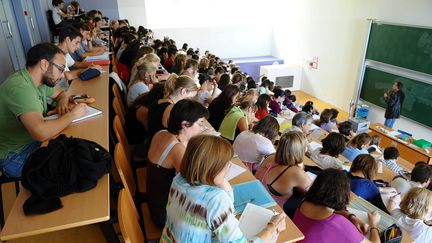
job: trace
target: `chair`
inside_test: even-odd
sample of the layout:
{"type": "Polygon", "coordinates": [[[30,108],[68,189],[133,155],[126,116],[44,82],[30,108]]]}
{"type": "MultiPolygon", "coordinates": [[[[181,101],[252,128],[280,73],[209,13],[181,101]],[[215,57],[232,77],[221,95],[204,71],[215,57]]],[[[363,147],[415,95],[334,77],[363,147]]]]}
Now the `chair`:
{"type": "MultiPolygon", "coordinates": [[[[136,189],[136,185],[132,175],[132,171],[130,167],[127,163],[127,159],[125,155],[123,146],[119,142],[115,148],[114,157],[115,163],[122,182],[124,187],[125,188],[121,191],[125,191],[129,201],[134,203],[134,196],[136,189]]],[[[150,217],[150,213],[148,208],[147,203],[142,203],[138,202],[140,205],[142,223],[143,223],[145,234],[146,240],[156,240],[160,238],[161,234],[161,230],[155,226],[150,217]]],[[[140,216],[135,207],[135,216],[138,217],[140,216]]],[[[121,225],[121,214],[119,211],[119,221],[121,225]]],[[[120,204],[121,199],[119,199],[120,204]]],[[[143,178],[144,180],[147,178],[143,178]]],[[[132,217],[129,218],[132,219],[132,217]]],[[[126,243],[127,242],[125,238],[126,243]]]]}
{"type": "Polygon", "coordinates": [[[19,181],[22,179],[20,178],[7,177],[4,173],[0,177],[0,227],[1,229],[4,225],[5,220],[4,219],[3,199],[2,194],[2,185],[6,183],[13,182],[15,183],[15,191],[17,196],[19,192],[19,186],[20,188],[19,181]]]}
{"type": "Polygon", "coordinates": [[[126,114],[126,111],[124,103],[124,96],[121,95],[118,85],[116,85],[116,84],[112,86],[112,90],[115,98],[117,98],[119,101],[121,110],[123,114],[126,114]]]}
{"type": "Polygon", "coordinates": [[[118,203],[118,212],[119,224],[120,230],[123,236],[125,243],[139,243],[144,242],[144,235],[140,226],[138,219],[137,212],[135,207],[128,196],[126,189],[122,189],[119,194],[118,203]]]}
{"type": "Polygon", "coordinates": [[[53,13],[52,10],[47,10],[47,20],[49,29],[52,33],[54,37],[57,36],[59,36],[60,30],[62,28],[60,28],[55,25],[52,15],[53,17],[53,13]]]}
{"type": "Polygon", "coordinates": [[[117,97],[114,97],[113,102],[113,108],[117,116],[119,116],[119,118],[123,126],[125,123],[125,113],[123,113],[120,101],[119,100],[117,97]]]}

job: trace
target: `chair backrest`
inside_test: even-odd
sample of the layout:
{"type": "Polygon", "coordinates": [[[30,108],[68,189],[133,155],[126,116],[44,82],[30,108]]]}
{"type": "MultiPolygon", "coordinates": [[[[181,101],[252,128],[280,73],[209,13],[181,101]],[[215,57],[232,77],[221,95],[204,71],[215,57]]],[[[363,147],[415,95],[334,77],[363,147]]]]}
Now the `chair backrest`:
{"type": "Polygon", "coordinates": [[[123,126],[125,123],[125,115],[122,110],[120,102],[117,97],[114,97],[113,102],[113,108],[117,116],[119,116],[120,120],[123,126]]]}
{"type": "Polygon", "coordinates": [[[123,125],[122,124],[119,117],[117,116],[115,116],[113,125],[114,129],[118,142],[122,144],[125,150],[127,158],[130,159],[131,157],[131,152],[130,148],[123,125]]]}
{"type": "Polygon", "coordinates": [[[125,189],[121,189],[119,194],[118,203],[118,215],[120,230],[124,239],[125,243],[141,243],[145,242],[145,238],[139,223],[137,215],[138,215],[137,211],[133,203],[128,195],[128,193],[125,189]]]}
{"type": "Polygon", "coordinates": [[[58,31],[54,22],[53,18],[53,14],[52,10],[47,10],[47,19],[49,30],[52,32],[56,32],[58,31]]]}
{"type": "Polygon", "coordinates": [[[120,106],[123,113],[124,115],[126,112],[126,110],[124,104],[124,96],[121,95],[119,88],[117,84],[115,84],[112,86],[112,90],[115,98],[116,97],[119,100],[120,106]]]}
{"type": "Polygon", "coordinates": [[[130,164],[130,160],[126,157],[125,149],[123,145],[121,143],[117,143],[115,147],[114,154],[114,160],[120,177],[124,187],[130,194],[133,198],[136,192],[136,183],[134,179],[133,172],[130,164]]]}

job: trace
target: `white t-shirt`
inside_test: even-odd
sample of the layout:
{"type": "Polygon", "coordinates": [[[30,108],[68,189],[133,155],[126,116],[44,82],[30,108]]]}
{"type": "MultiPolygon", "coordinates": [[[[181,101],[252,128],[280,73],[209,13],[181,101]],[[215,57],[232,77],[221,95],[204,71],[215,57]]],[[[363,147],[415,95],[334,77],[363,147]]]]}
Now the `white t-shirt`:
{"type": "Polygon", "coordinates": [[[127,102],[128,106],[131,106],[137,97],[142,94],[149,92],[149,88],[148,87],[145,83],[141,82],[138,82],[133,85],[129,87],[127,97],[127,102]]]}
{"type": "Polygon", "coordinates": [[[61,24],[62,18],[59,14],[59,13],[63,13],[64,12],[60,9],[56,7],[53,7],[52,12],[53,22],[54,20],[55,25],[58,25],[60,22],[61,24]]]}
{"type": "Polygon", "coordinates": [[[242,131],[236,138],[233,144],[234,151],[243,162],[252,163],[261,163],[265,156],[274,153],[276,151],[271,141],[267,138],[259,134],[257,134],[251,131],[242,131]]]}
{"type": "Polygon", "coordinates": [[[432,227],[425,224],[422,220],[418,219],[413,219],[402,213],[401,209],[396,209],[391,212],[391,216],[392,216],[397,220],[396,223],[399,227],[407,233],[408,233],[411,238],[412,239],[413,239],[415,243],[421,243],[432,242],[432,227]]]}
{"type": "Polygon", "coordinates": [[[323,169],[334,168],[334,169],[338,169],[342,167],[343,164],[344,163],[337,158],[324,154],[320,154],[321,148],[317,148],[311,152],[310,158],[323,169]]]}
{"type": "Polygon", "coordinates": [[[65,58],[66,56],[66,65],[68,68],[72,67],[75,63],[75,61],[69,53],[66,53],[65,58]]]}

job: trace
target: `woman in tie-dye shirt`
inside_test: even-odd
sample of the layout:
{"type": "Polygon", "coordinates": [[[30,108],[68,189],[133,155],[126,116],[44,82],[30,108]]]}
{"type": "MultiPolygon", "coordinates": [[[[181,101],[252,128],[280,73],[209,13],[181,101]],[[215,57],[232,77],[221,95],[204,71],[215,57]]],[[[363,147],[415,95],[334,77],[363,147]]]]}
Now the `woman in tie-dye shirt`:
{"type": "Polygon", "coordinates": [[[234,213],[233,198],[233,192],[229,182],[225,179],[225,175],[228,171],[233,152],[231,145],[227,141],[222,138],[210,135],[200,135],[192,138],[189,142],[185,152],[181,166],[180,173],[173,179],[168,199],[166,224],[160,242],[197,242],[201,243],[208,242],[267,242],[279,233],[280,231],[285,229],[285,215],[281,214],[273,217],[267,226],[256,236],[250,239],[246,239],[238,226],[238,221],[235,217],[234,213]]]}

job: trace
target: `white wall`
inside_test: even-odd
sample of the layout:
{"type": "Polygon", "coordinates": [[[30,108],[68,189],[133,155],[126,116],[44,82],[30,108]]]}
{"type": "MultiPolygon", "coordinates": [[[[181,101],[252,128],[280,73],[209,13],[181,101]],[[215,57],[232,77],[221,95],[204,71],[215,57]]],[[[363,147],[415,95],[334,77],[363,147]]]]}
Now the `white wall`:
{"type": "Polygon", "coordinates": [[[206,50],[210,50],[211,52],[216,54],[221,58],[251,57],[252,56],[265,56],[271,54],[272,32],[272,28],[268,27],[261,27],[260,31],[256,31],[257,27],[243,26],[225,27],[219,26],[221,27],[197,27],[195,28],[153,29],[156,38],[163,38],[164,36],[168,36],[176,41],[177,46],[180,48],[183,43],[188,43],[189,47],[195,48],[199,47],[202,54],[206,50]]]}
{"type": "MultiPolygon", "coordinates": [[[[128,19],[130,25],[135,27],[138,28],[138,26],[147,26],[147,20],[146,15],[147,17],[145,2],[145,0],[117,0],[119,16],[119,19],[128,19]]],[[[160,14],[163,11],[159,11],[160,14]]]]}

